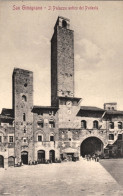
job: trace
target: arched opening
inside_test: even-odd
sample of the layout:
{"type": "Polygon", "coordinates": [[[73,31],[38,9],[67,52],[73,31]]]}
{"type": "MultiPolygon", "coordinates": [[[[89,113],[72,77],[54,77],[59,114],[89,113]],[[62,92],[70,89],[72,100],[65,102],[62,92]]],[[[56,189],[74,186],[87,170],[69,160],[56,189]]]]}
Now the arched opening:
{"type": "Polygon", "coordinates": [[[22,101],[27,102],[27,98],[24,94],[22,97],[22,101]]]}
{"type": "Polygon", "coordinates": [[[9,167],[14,166],[15,162],[15,158],[13,156],[9,156],[11,157],[8,157],[8,165],[9,167]]]}
{"type": "Polygon", "coordinates": [[[1,154],[0,157],[0,168],[4,168],[4,158],[1,154]]]}
{"type": "Polygon", "coordinates": [[[23,151],[22,153],[21,151],[21,160],[23,164],[28,164],[28,152],[27,151],[23,151]]]}
{"type": "Polygon", "coordinates": [[[50,150],[49,153],[49,159],[51,162],[55,162],[55,151],[54,150],[50,150]]]}
{"type": "Polygon", "coordinates": [[[39,150],[38,153],[38,162],[41,163],[45,163],[45,151],[43,150],[39,150]]]}
{"type": "Polygon", "coordinates": [[[64,20],[62,20],[62,27],[66,28],[67,26],[67,22],[64,20]]]}
{"type": "Polygon", "coordinates": [[[89,137],[85,139],[82,143],[80,149],[81,156],[85,157],[83,156],[87,155],[91,155],[96,154],[101,155],[103,152],[103,143],[99,138],[95,137],[89,137]]]}
{"type": "Polygon", "coordinates": [[[81,123],[81,127],[82,129],[86,129],[87,124],[85,120],[82,120],[81,123]]]}
{"type": "Polygon", "coordinates": [[[98,121],[94,120],[96,121],[93,121],[93,127],[94,129],[98,129],[98,121]]]}
{"type": "Polygon", "coordinates": [[[118,129],[122,129],[122,122],[118,122],[118,129]]]}

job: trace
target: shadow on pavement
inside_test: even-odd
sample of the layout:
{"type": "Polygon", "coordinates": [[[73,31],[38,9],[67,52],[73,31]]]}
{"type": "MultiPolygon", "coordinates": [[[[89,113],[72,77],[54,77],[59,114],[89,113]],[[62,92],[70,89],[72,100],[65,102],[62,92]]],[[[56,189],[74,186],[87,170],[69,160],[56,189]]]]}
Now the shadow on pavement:
{"type": "Polygon", "coordinates": [[[123,159],[102,159],[101,158],[100,163],[110,174],[117,182],[118,183],[123,186],[123,159]]]}

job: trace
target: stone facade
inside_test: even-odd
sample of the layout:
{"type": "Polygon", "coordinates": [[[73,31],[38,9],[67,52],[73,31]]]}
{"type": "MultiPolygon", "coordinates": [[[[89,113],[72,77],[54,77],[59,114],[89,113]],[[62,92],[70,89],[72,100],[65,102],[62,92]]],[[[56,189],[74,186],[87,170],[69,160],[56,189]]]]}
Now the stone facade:
{"type": "Polygon", "coordinates": [[[81,98],[74,97],[74,32],[70,28],[70,20],[59,16],[54,29],[54,33],[51,42],[51,106],[33,106],[33,74],[31,71],[15,68],[13,72],[13,109],[3,109],[0,115],[0,167],[6,167],[14,165],[18,165],[23,162],[25,164],[31,164],[37,161],[39,163],[54,162],[60,159],[71,160],[75,160],[82,156],[95,153],[104,157],[123,157],[123,111],[117,111],[117,103],[104,103],[104,109],[95,107],[81,106],[81,98]]]}
{"type": "Polygon", "coordinates": [[[58,19],[54,28],[54,32],[53,36],[51,40],[51,105],[56,105],[56,98],[59,96],[66,96],[73,97],[74,95],[74,33],[70,28],[70,21],[67,19],[60,17],[58,17],[58,19]]]}

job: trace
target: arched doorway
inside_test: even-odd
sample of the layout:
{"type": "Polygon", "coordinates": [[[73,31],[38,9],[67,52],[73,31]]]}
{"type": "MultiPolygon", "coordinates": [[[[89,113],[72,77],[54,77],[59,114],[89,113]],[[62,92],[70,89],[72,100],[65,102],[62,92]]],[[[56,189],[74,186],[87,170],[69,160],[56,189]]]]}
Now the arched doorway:
{"type": "Polygon", "coordinates": [[[4,158],[1,154],[0,157],[0,169],[1,167],[4,168],[4,158]]]}
{"type": "Polygon", "coordinates": [[[49,153],[49,159],[51,162],[55,162],[55,151],[54,150],[50,150],[49,153]]]}
{"type": "Polygon", "coordinates": [[[21,160],[23,164],[28,164],[28,152],[27,151],[23,151],[22,153],[21,151],[21,160]]]}
{"type": "Polygon", "coordinates": [[[95,137],[89,137],[85,139],[82,143],[80,149],[81,156],[85,157],[84,156],[89,154],[91,155],[93,154],[97,154],[99,155],[103,153],[103,143],[99,138],[95,137]]]}
{"type": "Polygon", "coordinates": [[[14,166],[15,162],[15,158],[13,156],[9,156],[11,157],[8,157],[8,165],[9,167],[14,166]]]}
{"type": "Polygon", "coordinates": [[[45,163],[45,151],[43,150],[39,150],[38,153],[38,162],[41,163],[45,163]]]}

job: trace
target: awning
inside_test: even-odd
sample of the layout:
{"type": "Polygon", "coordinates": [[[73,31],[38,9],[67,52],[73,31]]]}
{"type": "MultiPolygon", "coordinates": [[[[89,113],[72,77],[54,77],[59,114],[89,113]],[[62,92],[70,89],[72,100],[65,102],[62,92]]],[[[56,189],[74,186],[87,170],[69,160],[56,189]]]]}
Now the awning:
{"type": "Polygon", "coordinates": [[[77,153],[77,149],[69,148],[65,148],[63,151],[63,153],[77,153]]]}

